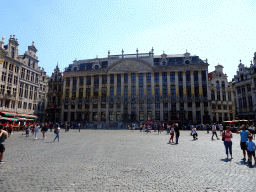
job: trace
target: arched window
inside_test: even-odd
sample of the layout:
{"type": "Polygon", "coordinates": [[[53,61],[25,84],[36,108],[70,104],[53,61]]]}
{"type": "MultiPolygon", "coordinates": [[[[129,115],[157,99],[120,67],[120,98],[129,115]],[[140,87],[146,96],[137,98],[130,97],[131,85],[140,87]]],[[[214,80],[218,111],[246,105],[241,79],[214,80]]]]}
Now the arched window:
{"type": "Polygon", "coordinates": [[[216,81],[216,87],[218,91],[220,88],[220,86],[219,81],[216,81]]]}

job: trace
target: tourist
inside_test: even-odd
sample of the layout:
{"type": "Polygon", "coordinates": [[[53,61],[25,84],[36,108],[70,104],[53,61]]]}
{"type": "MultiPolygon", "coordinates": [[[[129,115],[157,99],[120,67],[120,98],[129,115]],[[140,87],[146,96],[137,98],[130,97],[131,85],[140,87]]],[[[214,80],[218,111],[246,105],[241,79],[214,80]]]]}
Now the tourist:
{"type": "Polygon", "coordinates": [[[231,140],[232,136],[232,132],[231,132],[229,127],[227,125],[226,129],[227,130],[222,133],[222,137],[224,138],[224,145],[226,150],[227,160],[228,158],[228,149],[231,157],[231,159],[233,159],[232,156],[232,142],[231,140]]]}
{"type": "Polygon", "coordinates": [[[208,135],[209,133],[210,128],[209,124],[206,124],[206,128],[208,135]]]}
{"type": "Polygon", "coordinates": [[[219,141],[219,139],[216,132],[216,125],[215,122],[212,126],[212,139],[213,141],[213,137],[215,134],[217,138],[219,141]]]}
{"type": "Polygon", "coordinates": [[[78,124],[79,131],[80,133],[81,126],[80,121],[78,124]]]}
{"type": "Polygon", "coordinates": [[[3,126],[4,125],[0,124],[0,164],[2,164],[5,162],[3,161],[2,160],[5,149],[5,141],[8,137],[8,133],[4,130],[3,131],[3,126]]]}
{"type": "Polygon", "coordinates": [[[158,123],[157,125],[158,135],[160,131],[160,135],[161,133],[161,126],[159,122],[158,123]]]}
{"type": "Polygon", "coordinates": [[[245,162],[246,158],[246,152],[247,148],[246,143],[248,141],[248,137],[250,133],[248,132],[250,131],[245,130],[245,125],[242,125],[242,127],[237,129],[236,134],[240,134],[241,139],[240,141],[240,145],[242,152],[243,150],[243,154],[244,158],[241,160],[244,160],[245,162]]]}
{"type": "Polygon", "coordinates": [[[180,135],[179,127],[178,124],[175,124],[174,130],[175,132],[176,140],[176,144],[178,144],[178,140],[180,135]]]}
{"type": "Polygon", "coordinates": [[[26,137],[29,137],[30,128],[28,123],[26,126],[26,137]]]}
{"type": "Polygon", "coordinates": [[[170,129],[170,134],[171,136],[169,140],[169,143],[171,143],[171,140],[173,144],[174,142],[173,143],[174,133],[174,123],[170,129]]]}
{"type": "Polygon", "coordinates": [[[42,127],[41,132],[42,130],[43,138],[44,139],[46,139],[45,133],[49,130],[48,129],[45,123],[44,125],[43,123],[42,127]]]}
{"type": "Polygon", "coordinates": [[[170,131],[171,125],[168,123],[167,126],[167,135],[170,131]]]}
{"type": "Polygon", "coordinates": [[[35,131],[34,129],[35,135],[35,139],[37,139],[37,135],[39,128],[38,123],[36,123],[35,126],[35,131]]]}
{"type": "Polygon", "coordinates": [[[7,128],[8,132],[8,137],[10,137],[12,132],[13,128],[11,124],[8,124],[7,128]]]}
{"type": "Polygon", "coordinates": [[[55,132],[56,136],[53,141],[54,142],[57,137],[58,139],[58,143],[59,141],[59,134],[60,130],[60,126],[59,123],[55,129],[54,134],[55,132]]]}
{"type": "Polygon", "coordinates": [[[255,144],[252,140],[252,136],[251,135],[247,138],[250,140],[246,142],[248,157],[249,164],[252,164],[252,155],[254,158],[255,163],[256,165],[255,152],[255,144]]]}
{"type": "Polygon", "coordinates": [[[193,140],[197,140],[198,138],[197,139],[197,134],[196,130],[197,130],[195,126],[194,128],[193,126],[192,131],[193,140]]]}
{"type": "Polygon", "coordinates": [[[254,125],[251,125],[249,128],[249,130],[252,136],[252,139],[254,137],[255,139],[255,129],[254,125]]]}
{"type": "Polygon", "coordinates": [[[219,125],[220,135],[222,135],[223,129],[223,128],[222,124],[219,125]]]}

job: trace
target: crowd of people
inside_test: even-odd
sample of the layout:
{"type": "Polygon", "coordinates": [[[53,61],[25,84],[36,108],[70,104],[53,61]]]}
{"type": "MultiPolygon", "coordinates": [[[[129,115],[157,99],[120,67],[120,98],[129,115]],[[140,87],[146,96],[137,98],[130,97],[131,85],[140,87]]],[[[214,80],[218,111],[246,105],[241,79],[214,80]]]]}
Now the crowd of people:
{"type": "MultiPolygon", "coordinates": [[[[212,140],[214,140],[214,136],[219,140],[218,136],[217,131],[220,131],[220,135],[224,144],[226,152],[227,158],[228,159],[230,154],[231,159],[233,158],[232,153],[232,139],[233,137],[229,127],[228,126],[224,127],[220,124],[215,124],[211,125],[207,125],[201,124],[199,128],[197,125],[188,125],[191,131],[190,135],[194,138],[192,139],[197,141],[198,137],[197,129],[206,130],[208,134],[211,129],[212,135],[212,140]]],[[[151,131],[158,132],[160,134],[166,130],[166,134],[170,134],[169,144],[179,144],[180,131],[183,127],[177,123],[173,122],[169,123],[165,122],[151,122],[146,124],[141,123],[139,127],[141,133],[144,129],[147,133],[151,133],[151,131]],[[175,137],[175,143],[174,140],[174,135],[175,137]]],[[[242,160],[246,161],[246,155],[248,156],[248,160],[249,164],[252,164],[252,157],[255,161],[255,143],[251,140],[255,139],[255,129],[254,125],[249,126],[243,125],[237,129],[236,134],[240,134],[240,146],[243,153],[243,158],[242,160]]],[[[49,122],[49,123],[40,124],[36,123],[25,123],[25,134],[28,138],[30,134],[36,137],[33,139],[37,139],[39,130],[42,132],[43,139],[46,139],[46,134],[48,130],[52,131],[53,130],[56,135],[53,141],[54,142],[57,138],[59,143],[60,135],[59,137],[60,129],[60,124],[56,123],[49,122]]],[[[12,130],[11,125],[6,126],[0,125],[0,163],[3,163],[2,159],[5,148],[4,144],[6,139],[11,136],[12,130]]],[[[73,124],[68,122],[64,124],[65,132],[69,131],[70,127],[75,128],[74,126],[80,130],[84,124],[79,123],[73,124]]],[[[128,125],[128,129],[135,129],[135,124],[128,125]]]]}

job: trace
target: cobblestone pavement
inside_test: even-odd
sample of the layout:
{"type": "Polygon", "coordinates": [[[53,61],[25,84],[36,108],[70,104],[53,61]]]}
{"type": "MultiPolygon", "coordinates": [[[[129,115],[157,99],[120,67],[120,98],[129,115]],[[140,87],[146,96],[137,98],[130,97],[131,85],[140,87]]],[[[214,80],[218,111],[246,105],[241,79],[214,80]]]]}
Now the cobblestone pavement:
{"type": "Polygon", "coordinates": [[[150,133],[128,130],[80,130],[70,130],[68,133],[61,129],[60,136],[60,142],[51,143],[55,135],[53,132],[47,132],[45,141],[42,138],[42,134],[40,133],[37,141],[31,136],[27,138],[19,132],[15,132],[6,142],[6,150],[3,159],[5,163],[0,165],[0,191],[98,191],[206,191],[255,191],[256,184],[255,165],[248,166],[247,162],[242,161],[242,152],[239,145],[240,135],[233,134],[233,159],[226,160],[225,148],[221,140],[211,140],[211,136],[204,131],[198,132],[199,136],[199,140],[193,141],[188,131],[181,131],[180,141],[178,145],[167,144],[170,136],[164,132],[159,135],[155,132],[150,133]]]}

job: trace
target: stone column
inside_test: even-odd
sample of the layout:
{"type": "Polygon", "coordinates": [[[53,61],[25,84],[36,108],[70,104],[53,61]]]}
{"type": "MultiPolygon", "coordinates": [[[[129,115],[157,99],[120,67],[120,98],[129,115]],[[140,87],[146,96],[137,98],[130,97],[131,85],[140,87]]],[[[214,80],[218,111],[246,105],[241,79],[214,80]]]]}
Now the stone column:
{"type": "Polygon", "coordinates": [[[163,94],[162,89],[163,91],[162,75],[162,72],[159,72],[159,81],[160,95],[160,121],[163,121],[163,101],[162,100],[163,94]]]}
{"type": "Polygon", "coordinates": [[[112,119],[115,121],[118,119],[116,118],[117,112],[117,74],[114,74],[114,105],[113,114],[114,118],[112,119]]]}
{"type": "Polygon", "coordinates": [[[131,73],[128,73],[128,99],[129,97],[128,102],[128,113],[130,117],[131,115],[131,73]]]}
{"type": "Polygon", "coordinates": [[[99,89],[98,104],[98,121],[101,121],[101,100],[102,92],[101,94],[102,82],[102,75],[99,75],[99,89]]]}
{"type": "Polygon", "coordinates": [[[107,96],[106,100],[107,98],[106,107],[106,124],[109,125],[109,119],[110,121],[109,116],[109,101],[108,101],[110,94],[110,74],[107,74],[107,96]]]}
{"type": "Polygon", "coordinates": [[[146,77],[146,73],[143,73],[143,90],[144,102],[143,106],[144,104],[143,108],[144,106],[144,123],[146,123],[147,119],[147,84],[146,77]]]}
{"type": "MultiPolygon", "coordinates": [[[[177,102],[179,97],[179,88],[178,75],[178,71],[175,71],[175,86],[176,92],[175,90],[176,94],[176,111],[180,110],[179,109],[179,102],[177,102]]],[[[177,113],[177,117],[179,118],[179,113],[177,113]]]]}
{"type": "Polygon", "coordinates": [[[152,103],[151,101],[152,115],[152,119],[155,120],[155,88],[154,90],[155,86],[154,77],[154,72],[151,72],[151,99],[152,103]]]}
{"type": "Polygon", "coordinates": [[[91,75],[91,88],[90,86],[91,91],[90,102],[91,100],[90,105],[90,116],[89,114],[90,118],[90,121],[93,121],[93,106],[94,100],[93,102],[94,98],[93,100],[94,92],[93,88],[94,86],[94,77],[95,76],[91,75]]]}
{"type": "Polygon", "coordinates": [[[140,112],[139,103],[139,73],[136,73],[136,107],[137,119],[139,122],[139,110],[140,112]]]}

